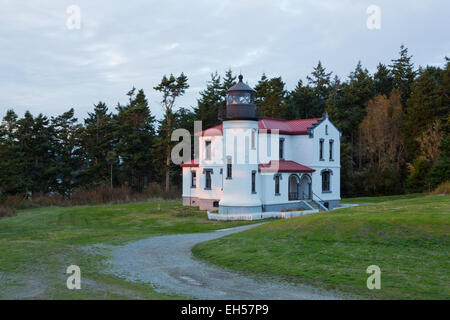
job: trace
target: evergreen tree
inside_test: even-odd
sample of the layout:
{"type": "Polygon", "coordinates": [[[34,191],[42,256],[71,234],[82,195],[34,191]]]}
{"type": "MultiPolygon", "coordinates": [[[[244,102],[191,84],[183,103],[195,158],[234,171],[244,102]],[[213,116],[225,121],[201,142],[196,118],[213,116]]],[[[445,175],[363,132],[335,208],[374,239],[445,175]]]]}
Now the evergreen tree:
{"type": "Polygon", "coordinates": [[[80,172],[81,164],[82,164],[80,139],[81,125],[77,124],[77,120],[74,116],[74,110],[72,107],[70,110],[57,117],[51,118],[51,125],[55,135],[54,146],[54,165],[53,167],[55,179],[53,184],[52,189],[65,196],[70,197],[74,188],[76,187],[78,183],[77,179],[80,172]]]}
{"type": "Polygon", "coordinates": [[[22,156],[22,168],[25,179],[25,191],[33,195],[37,193],[47,193],[51,191],[51,187],[55,184],[56,177],[55,154],[55,133],[53,127],[50,126],[49,119],[41,114],[34,118],[31,113],[27,111],[23,117],[17,121],[17,129],[16,133],[19,152],[22,156]]]}
{"type": "Polygon", "coordinates": [[[263,111],[264,116],[272,118],[284,118],[288,112],[287,97],[287,93],[285,89],[285,83],[283,82],[281,77],[277,77],[268,79],[264,73],[255,88],[256,92],[255,98],[255,102],[259,110],[263,111]]]}
{"type": "Polygon", "coordinates": [[[82,184],[86,186],[112,185],[111,171],[117,164],[117,156],[112,159],[115,145],[114,129],[114,123],[112,115],[108,110],[107,105],[101,101],[94,106],[94,111],[88,113],[88,117],[84,121],[84,128],[82,131],[81,138],[83,147],[84,169],[82,175],[82,184]]]}
{"type": "Polygon", "coordinates": [[[321,61],[319,61],[317,66],[313,70],[310,76],[307,76],[308,84],[312,88],[315,98],[315,102],[317,105],[316,109],[318,110],[315,114],[320,113],[320,116],[326,109],[326,101],[330,93],[331,87],[330,89],[331,80],[330,82],[332,72],[327,73],[325,68],[322,65],[321,61]]]}
{"type": "Polygon", "coordinates": [[[380,94],[385,96],[387,97],[390,95],[393,88],[393,78],[390,69],[380,62],[377,67],[377,71],[374,75],[374,89],[376,94],[380,94]]]}
{"type": "Polygon", "coordinates": [[[297,119],[304,119],[317,117],[321,117],[321,111],[316,104],[316,100],[314,90],[308,85],[304,86],[302,80],[299,80],[294,90],[289,93],[288,102],[289,100],[288,114],[286,119],[290,120],[297,119]]]}
{"type": "Polygon", "coordinates": [[[218,116],[219,111],[225,106],[225,100],[223,84],[221,82],[221,78],[216,72],[211,74],[211,79],[208,81],[206,90],[200,92],[200,99],[197,100],[197,107],[193,110],[195,110],[196,119],[202,121],[202,126],[204,129],[209,128],[216,125],[220,123],[218,116]]]}
{"type": "Polygon", "coordinates": [[[119,104],[117,108],[118,114],[114,117],[115,123],[115,137],[117,140],[115,151],[120,160],[121,166],[121,183],[126,182],[133,190],[142,191],[155,174],[155,169],[152,164],[152,156],[151,151],[155,132],[154,125],[155,118],[153,117],[149,108],[147,99],[143,90],[141,88],[136,95],[136,89],[134,88],[126,94],[130,97],[127,105],[123,106],[119,104]]]}
{"type": "Polygon", "coordinates": [[[17,133],[17,114],[12,110],[8,110],[0,126],[0,196],[8,194],[19,194],[25,192],[27,179],[24,174],[23,155],[19,149],[17,133]]]}
{"type": "Polygon", "coordinates": [[[167,193],[170,189],[170,167],[171,163],[170,159],[171,151],[171,135],[175,125],[174,120],[174,116],[173,109],[175,105],[176,99],[184,94],[186,89],[190,87],[187,82],[188,78],[182,73],[176,78],[171,74],[169,78],[164,75],[160,83],[154,89],[162,93],[162,99],[161,104],[165,113],[165,119],[167,128],[166,131],[166,135],[164,143],[166,144],[166,148],[165,157],[166,157],[165,190],[167,193]]]}
{"type": "Polygon", "coordinates": [[[411,87],[411,95],[407,102],[407,113],[405,119],[405,130],[408,134],[407,145],[407,151],[409,158],[413,158],[416,154],[418,149],[417,139],[425,129],[431,125],[435,120],[446,119],[449,114],[450,109],[448,100],[445,96],[443,78],[444,72],[441,68],[427,66],[425,69],[419,69],[419,75],[411,87]]]}
{"type": "Polygon", "coordinates": [[[406,103],[411,93],[411,87],[416,75],[413,64],[411,61],[412,56],[408,56],[408,49],[402,44],[400,47],[399,58],[391,60],[393,64],[389,65],[393,78],[393,86],[400,90],[402,104],[405,109],[406,107],[406,103]]]}

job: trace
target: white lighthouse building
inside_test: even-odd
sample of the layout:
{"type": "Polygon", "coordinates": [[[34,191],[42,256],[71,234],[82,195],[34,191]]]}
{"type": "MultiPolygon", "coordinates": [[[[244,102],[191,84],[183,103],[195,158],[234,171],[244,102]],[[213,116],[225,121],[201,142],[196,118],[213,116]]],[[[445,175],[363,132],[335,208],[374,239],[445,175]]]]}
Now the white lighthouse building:
{"type": "Polygon", "coordinates": [[[277,211],[314,208],[324,210],[337,206],[340,201],[340,132],[332,123],[326,114],[321,118],[294,120],[285,120],[265,118],[260,117],[254,102],[255,91],[243,82],[240,74],[239,82],[227,91],[227,108],[218,116],[222,121],[221,125],[196,133],[199,139],[199,157],[181,165],[183,169],[183,204],[189,206],[198,206],[203,210],[218,210],[218,214],[256,214],[266,211],[277,211]]]}

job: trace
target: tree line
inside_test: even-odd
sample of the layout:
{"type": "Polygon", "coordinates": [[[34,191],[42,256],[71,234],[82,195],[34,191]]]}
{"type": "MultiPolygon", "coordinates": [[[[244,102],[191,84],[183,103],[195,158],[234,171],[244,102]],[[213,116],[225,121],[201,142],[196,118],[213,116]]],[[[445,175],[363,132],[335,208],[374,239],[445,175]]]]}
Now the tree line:
{"type": "MultiPolygon", "coordinates": [[[[379,63],[373,75],[359,62],[354,70],[344,79],[334,76],[319,62],[305,81],[299,80],[294,90],[288,90],[281,77],[268,78],[264,73],[256,85],[256,104],[265,117],[291,119],[321,117],[325,111],[341,131],[341,191],[343,196],[371,195],[426,191],[450,179],[450,101],[449,96],[450,82],[449,58],[445,59],[443,67],[430,66],[415,68],[407,48],[401,45],[399,56],[388,65],[379,63]]],[[[219,124],[218,111],[225,106],[226,90],[236,83],[236,76],[229,70],[223,76],[215,72],[211,76],[193,108],[182,107],[175,110],[177,100],[189,88],[187,75],[165,76],[154,89],[161,97],[160,106],[150,106],[144,90],[132,88],[127,94],[129,100],[125,105],[119,104],[112,110],[103,102],[98,102],[81,123],[74,116],[74,109],[50,118],[42,114],[35,116],[27,111],[21,119],[12,109],[7,111],[0,125],[0,195],[19,194],[27,195],[56,193],[69,198],[77,188],[94,189],[101,186],[118,187],[126,185],[136,192],[143,192],[150,183],[159,183],[168,191],[181,185],[181,169],[170,161],[170,151],[175,142],[170,141],[171,133],[175,128],[184,128],[192,132],[194,120],[203,120],[203,129],[219,124]],[[163,107],[164,116],[157,120],[150,109],[163,107]]]]}

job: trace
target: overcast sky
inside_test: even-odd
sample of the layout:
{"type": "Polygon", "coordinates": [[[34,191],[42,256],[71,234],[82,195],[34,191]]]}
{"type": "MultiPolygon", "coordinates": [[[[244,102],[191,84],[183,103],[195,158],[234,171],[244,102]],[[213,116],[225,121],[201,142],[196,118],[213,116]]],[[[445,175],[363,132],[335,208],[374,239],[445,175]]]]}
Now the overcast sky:
{"type": "Polygon", "coordinates": [[[450,0],[411,1],[393,0],[382,1],[318,0],[219,0],[160,1],[138,0],[125,1],[99,0],[0,0],[0,114],[2,118],[8,108],[14,108],[21,117],[26,109],[35,114],[57,115],[74,106],[78,118],[83,118],[98,100],[105,101],[112,110],[118,102],[126,103],[126,94],[133,86],[145,89],[153,114],[161,117],[160,96],[152,89],[165,74],[184,72],[188,76],[190,88],[177,106],[195,106],[199,91],[204,89],[212,71],[222,72],[230,68],[237,74],[241,71],[249,85],[254,86],[264,71],[269,77],[282,76],[289,89],[293,89],[300,78],[304,79],[320,59],[326,68],[341,77],[345,77],[352,71],[359,60],[373,73],[379,61],[386,64],[398,56],[399,47],[402,42],[408,47],[416,65],[442,65],[445,55],[450,56],[449,20],[450,0]],[[368,29],[367,24],[369,5],[377,5],[380,9],[381,29],[368,29]],[[73,4],[81,9],[80,29],[66,27],[71,14],[66,11],[73,4]]]}

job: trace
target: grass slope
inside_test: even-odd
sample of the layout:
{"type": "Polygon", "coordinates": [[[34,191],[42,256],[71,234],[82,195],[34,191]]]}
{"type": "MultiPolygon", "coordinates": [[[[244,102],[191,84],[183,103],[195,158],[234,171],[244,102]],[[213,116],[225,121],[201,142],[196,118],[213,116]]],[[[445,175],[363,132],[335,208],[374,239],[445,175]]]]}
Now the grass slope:
{"type": "Polygon", "coordinates": [[[107,250],[95,252],[85,250],[86,245],[101,243],[106,244],[119,244],[155,235],[203,232],[246,224],[243,222],[216,222],[207,220],[206,213],[182,207],[179,201],[159,202],[161,211],[157,209],[158,202],[147,202],[119,205],[110,205],[67,207],[63,208],[53,207],[28,210],[20,213],[15,217],[0,219],[0,299],[15,298],[70,299],[92,299],[137,298],[152,299],[181,298],[155,292],[149,285],[131,283],[104,273],[102,269],[108,254],[107,250]],[[81,269],[82,290],[67,290],[65,269],[72,264],[79,265],[81,269]]]}
{"type": "Polygon", "coordinates": [[[280,220],[260,226],[244,232],[199,244],[193,250],[195,256],[220,266],[252,274],[271,276],[297,282],[301,282],[349,293],[365,298],[424,299],[450,299],[449,272],[450,196],[421,196],[398,200],[382,202],[372,206],[364,206],[342,209],[284,220],[280,220]],[[370,265],[378,265],[381,269],[381,290],[368,290],[366,286],[367,275],[366,268],[370,265]]]}

